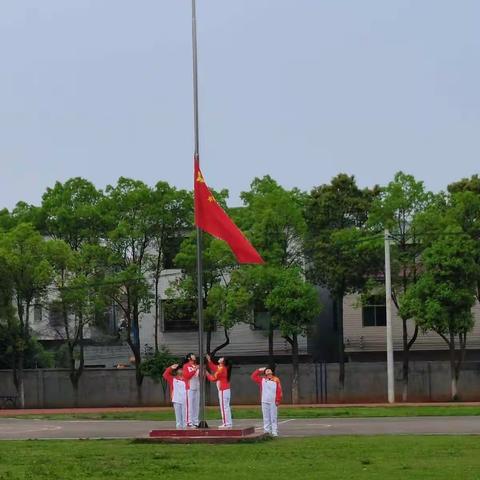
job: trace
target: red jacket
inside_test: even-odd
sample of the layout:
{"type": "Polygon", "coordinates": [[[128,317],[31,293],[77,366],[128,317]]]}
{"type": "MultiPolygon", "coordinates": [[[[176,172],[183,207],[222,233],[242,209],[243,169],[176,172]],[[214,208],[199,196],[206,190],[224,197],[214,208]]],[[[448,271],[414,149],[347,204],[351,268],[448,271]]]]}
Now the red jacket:
{"type": "Polygon", "coordinates": [[[183,377],[186,383],[187,390],[190,389],[190,381],[195,375],[197,371],[196,369],[191,368],[191,364],[188,362],[183,365],[182,369],[183,373],[183,377]]]}
{"type": "Polygon", "coordinates": [[[228,379],[228,371],[226,367],[222,365],[218,365],[212,362],[213,361],[208,361],[208,367],[212,374],[207,374],[207,378],[212,382],[216,382],[218,390],[222,391],[225,390],[230,389],[230,383],[228,379]]]}
{"type": "MultiPolygon", "coordinates": [[[[272,376],[270,380],[265,377],[259,369],[257,369],[251,374],[251,379],[259,385],[262,398],[261,402],[263,402],[269,399],[264,398],[267,393],[267,386],[270,393],[270,384],[266,384],[266,382],[275,382],[275,402],[278,406],[282,399],[282,390],[280,381],[278,377],[272,376]],[[263,390],[265,386],[265,391],[263,390]]],[[[272,399],[269,401],[273,403],[272,399]]]]}
{"type": "Polygon", "coordinates": [[[187,386],[187,382],[183,379],[178,379],[173,375],[171,367],[167,367],[163,374],[163,377],[167,382],[169,386],[170,394],[172,402],[182,402],[186,400],[184,397],[186,394],[187,386]],[[175,384],[177,384],[178,388],[175,387],[175,384]]]}

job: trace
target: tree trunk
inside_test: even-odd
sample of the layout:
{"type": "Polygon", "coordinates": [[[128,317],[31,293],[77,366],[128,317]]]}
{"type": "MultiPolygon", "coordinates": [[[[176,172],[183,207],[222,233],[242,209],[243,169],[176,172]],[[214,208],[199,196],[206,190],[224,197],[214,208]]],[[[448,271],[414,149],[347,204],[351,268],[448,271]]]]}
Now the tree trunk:
{"type": "Polygon", "coordinates": [[[402,318],[403,348],[403,355],[402,378],[402,382],[403,386],[402,391],[402,401],[405,402],[408,400],[408,391],[409,369],[409,353],[408,338],[407,321],[402,318]]]}
{"type": "Polygon", "coordinates": [[[69,376],[74,396],[74,406],[77,407],[78,405],[78,380],[76,374],[75,364],[74,351],[74,346],[70,340],[70,339],[67,340],[68,344],[69,364],[69,369],[70,371],[69,376]]]}
{"type": "Polygon", "coordinates": [[[211,341],[212,333],[211,329],[208,329],[206,333],[206,353],[210,353],[211,347],[211,341]]]}
{"type": "Polygon", "coordinates": [[[75,350],[75,345],[72,345],[69,350],[71,358],[70,366],[71,368],[70,374],[70,378],[74,395],[74,403],[75,407],[79,407],[79,384],[82,373],[83,375],[84,363],[84,356],[83,333],[83,320],[81,317],[80,319],[78,335],[78,341],[77,345],[79,349],[79,363],[78,368],[75,368],[75,360],[74,356],[75,350]]]}
{"type": "Polygon", "coordinates": [[[162,269],[162,260],[163,256],[159,250],[155,270],[155,320],[154,343],[155,353],[159,352],[158,334],[159,330],[159,321],[161,313],[161,299],[159,293],[159,282],[162,269]]]}
{"type": "Polygon", "coordinates": [[[141,370],[141,354],[140,341],[139,318],[139,312],[138,301],[131,302],[133,307],[132,309],[131,326],[129,330],[129,335],[127,341],[132,351],[134,357],[135,363],[136,380],[137,390],[137,401],[139,405],[142,405],[142,385],[144,376],[141,370]],[[131,333],[133,329],[133,339],[131,333]]]}
{"type": "Polygon", "coordinates": [[[459,333],[459,343],[460,351],[458,354],[458,359],[455,364],[455,378],[456,396],[456,400],[460,399],[459,398],[458,393],[458,383],[462,365],[465,359],[466,351],[466,339],[467,333],[459,333]]]}
{"type": "MultiPolygon", "coordinates": [[[[25,400],[24,377],[24,363],[25,359],[24,350],[22,350],[18,358],[18,370],[17,375],[18,381],[18,385],[17,389],[19,398],[20,408],[25,409],[25,400]]],[[[26,301],[25,310],[21,314],[21,325],[23,324],[22,332],[23,348],[27,348],[30,337],[29,326],[29,314],[30,302],[26,301]]]]}
{"type": "Polygon", "coordinates": [[[340,397],[343,401],[345,378],[345,366],[344,343],[343,316],[343,295],[337,295],[336,302],[337,323],[338,335],[338,345],[339,367],[339,375],[340,397]]]}
{"type": "Polygon", "coordinates": [[[14,384],[16,388],[19,401],[19,405],[21,409],[25,409],[25,401],[24,382],[23,359],[23,352],[16,356],[13,372],[13,376],[14,384]]]}
{"type": "Polygon", "coordinates": [[[269,323],[268,345],[269,350],[269,354],[268,359],[269,357],[269,365],[272,369],[273,368],[275,364],[274,347],[274,331],[273,326],[271,320],[269,323]]]}
{"type": "Polygon", "coordinates": [[[230,344],[230,338],[228,332],[229,331],[225,328],[224,327],[225,342],[215,348],[210,354],[212,357],[214,356],[221,350],[230,344]]]}
{"type": "Polygon", "coordinates": [[[21,409],[25,409],[25,399],[24,380],[24,376],[23,367],[20,367],[18,371],[18,390],[19,404],[21,409]]]}
{"type": "Polygon", "coordinates": [[[130,345],[133,352],[135,361],[135,368],[137,392],[137,401],[139,405],[142,405],[143,400],[142,391],[142,385],[144,376],[141,370],[141,356],[139,343],[134,345],[130,345]]]}
{"type": "Polygon", "coordinates": [[[161,307],[159,296],[159,278],[157,275],[155,278],[155,314],[154,337],[154,343],[155,353],[159,352],[158,336],[159,324],[159,310],[161,307]]]}
{"type": "Polygon", "coordinates": [[[299,367],[298,344],[298,339],[296,334],[293,334],[291,339],[292,355],[292,364],[293,368],[292,385],[292,404],[299,404],[299,367]]]}
{"type": "Polygon", "coordinates": [[[71,378],[72,387],[74,399],[74,407],[78,407],[79,405],[79,379],[75,376],[73,379],[71,378]]]}
{"type": "Polygon", "coordinates": [[[451,400],[455,402],[458,398],[457,384],[455,353],[455,338],[454,334],[450,331],[449,346],[450,360],[451,382],[451,400]]]}

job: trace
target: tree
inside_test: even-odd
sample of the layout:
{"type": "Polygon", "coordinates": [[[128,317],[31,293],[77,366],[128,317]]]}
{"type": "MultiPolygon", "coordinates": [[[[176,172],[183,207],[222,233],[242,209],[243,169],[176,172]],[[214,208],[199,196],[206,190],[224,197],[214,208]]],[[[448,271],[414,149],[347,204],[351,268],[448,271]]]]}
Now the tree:
{"type": "MultiPolygon", "coordinates": [[[[442,218],[436,218],[442,222],[438,226],[444,228],[449,225],[447,224],[452,222],[460,227],[469,237],[474,243],[475,248],[474,259],[480,271],[480,193],[476,191],[466,190],[450,194],[450,198],[447,197],[447,206],[441,210],[442,218]]],[[[480,302],[480,275],[476,281],[476,297],[480,302]]]]}
{"type": "Polygon", "coordinates": [[[314,286],[306,282],[298,268],[283,269],[279,277],[276,285],[269,294],[266,300],[266,305],[272,314],[274,321],[278,324],[283,337],[290,343],[292,350],[293,378],[292,379],[292,403],[296,404],[299,400],[299,387],[298,383],[299,371],[298,336],[307,334],[309,328],[313,320],[321,311],[317,292],[314,286]]]}
{"type": "Polygon", "coordinates": [[[78,403],[78,388],[80,379],[84,369],[84,331],[86,326],[93,323],[99,315],[103,314],[107,308],[107,301],[106,296],[102,294],[102,273],[98,267],[96,251],[99,247],[94,245],[83,244],[78,251],[72,250],[63,240],[52,240],[47,245],[47,254],[54,271],[53,282],[55,298],[50,299],[50,308],[57,308],[62,320],[62,326],[56,328],[57,334],[64,339],[67,350],[69,375],[74,393],[75,403],[78,403]]]}
{"type": "Polygon", "coordinates": [[[176,360],[166,346],[161,345],[159,349],[154,352],[153,356],[144,360],[141,366],[143,375],[152,378],[156,383],[161,382],[164,398],[166,396],[167,383],[163,377],[163,374],[166,368],[173,364],[176,360]]]}
{"type": "Polygon", "coordinates": [[[267,264],[240,268],[236,279],[249,293],[256,308],[267,313],[268,322],[269,362],[274,365],[273,343],[274,329],[278,330],[291,346],[293,370],[292,397],[294,402],[298,401],[299,396],[298,373],[299,365],[298,336],[306,333],[309,326],[319,311],[318,295],[315,288],[304,277],[305,260],[304,239],[307,228],[304,215],[306,194],[296,189],[286,190],[269,176],[254,179],[249,191],[241,194],[245,207],[238,212],[239,223],[249,235],[267,264]]]}
{"type": "MultiPolygon", "coordinates": [[[[410,287],[416,283],[420,275],[418,264],[424,245],[420,240],[415,227],[415,218],[421,213],[432,203],[433,195],[425,190],[423,182],[416,181],[413,176],[398,172],[388,186],[382,189],[380,195],[375,199],[371,208],[369,223],[376,229],[381,231],[388,227],[394,241],[391,255],[392,261],[392,300],[398,312],[406,312],[400,309],[404,296],[410,287]]],[[[411,319],[400,314],[402,323],[403,355],[403,367],[402,371],[403,383],[402,399],[407,402],[408,394],[409,353],[418,335],[419,325],[414,324],[413,331],[409,333],[409,323],[411,319]]]]}
{"type": "Polygon", "coordinates": [[[480,194],[480,178],[478,174],[473,174],[470,179],[464,178],[459,181],[451,183],[447,188],[449,193],[452,194],[469,191],[473,193],[480,194]]]}
{"type": "Polygon", "coordinates": [[[262,315],[263,324],[262,327],[266,326],[268,337],[268,349],[269,363],[272,367],[275,363],[274,348],[274,331],[278,329],[278,325],[265,303],[268,296],[278,283],[278,278],[286,267],[268,264],[263,265],[242,266],[235,274],[233,281],[241,286],[249,293],[252,305],[253,315],[253,323],[256,315],[262,315]]]}
{"type": "Polygon", "coordinates": [[[56,299],[51,303],[52,308],[59,308],[62,320],[62,327],[57,329],[57,334],[65,341],[68,359],[69,374],[76,402],[78,398],[78,386],[84,367],[84,328],[95,319],[98,308],[106,308],[98,287],[92,287],[90,282],[98,280],[97,251],[101,239],[105,234],[105,221],[101,208],[103,193],[90,182],[80,177],[68,179],[65,183],[56,182],[53,188],[48,188],[42,197],[41,217],[43,218],[42,231],[56,241],[50,243],[49,256],[54,268],[54,283],[56,299]]]}
{"type": "Polygon", "coordinates": [[[468,332],[473,328],[474,323],[471,310],[475,302],[476,280],[478,276],[478,267],[474,259],[475,247],[474,242],[457,227],[452,226],[426,249],[422,255],[423,273],[416,283],[406,292],[404,300],[400,308],[402,315],[414,318],[424,331],[433,330],[447,343],[450,354],[451,384],[451,400],[456,400],[458,395],[457,387],[461,366],[464,359],[468,332]]]}
{"type": "Polygon", "coordinates": [[[293,268],[303,268],[305,263],[304,246],[304,238],[306,227],[304,216],[305,193],[297,189],[286,190],[268,175],[262,178],[255,178],[251,184],[249,192],[242,192],[241,197],[245,206],[237,211],[238,221],[243,231],[247,232],[253,243],[265,260],[265,265],[242,267],[242,273],[238,278],[251,294],[253,302],[257,311],[267,311],[268,325],[268,338],[269,360],[272,365],[275,363],[273,349],[274,330],[278,327],[266,305],[265,299],[275,286],[278,278],[284,269],[293,268]]]}
{"type": "Polygon", "coordinates": [[[159,329],[160,317],[162,311],[159,284],[162,272],[169,265],[173,265],[173,260],[179,249],[181,243],[193,222],[193,199],[191,193],[184,190],[178,190],[164,182],[158,182],[152,192],[152,199],[149,211],[152,223],[152,236],[151,247],[153,251],[149,268],[153,277],[155,310],[154,314],[155,328],[154,340],[155,352],[159,351],[158,333],[159,329]]]}
{"type": "Polygon", "coordinates": [[[105,237],[105,255],[104,260],[105,272],[103,293],[109,296],[112,300],[122,311],[125,321],[125,339],[132,351],[135,360],[137,391],[141,403],[141,388],[143,377],[141,366],[140,323],[141,315],[150,311],[152,297],[147,277],[148,268],[151,263],[149,248],[153,233],[152,219],[149,213],[152,202],[151,189],[142,182],[121,177],[115,186],[107,186],[106,195],[101,204],[102,214],[107,227],[107,233],[105,237]]]}
{"type": "Polygon", "coordinates": [[[15,305],[18,322],[18,329],[15,335],[15,342],[12,352],[12,369],[14,381],[19,397],[20,405],[24,409],[25,401],[23,371],[25,367],[26,350],[31,341],[30,311],[34,301],[38,301],[44,296],[52,278],[52,268],[47,259],[47,241],[29,224],[21,223],[3,236],[0,240],[0,261],[5,269],[5,273],[11,279],[12,299],[15,305]]]}
{"type": "MultiPolygon", "coordinates": [[[[228,245],[224,242],[205,234],[203,238],[202,258],[203,262],[203,315],[206,334],[206,348],[209,353],[217,352],[229,344],[228,331],[233,325],[228,325],[227,330],[224,329],[226,342],[212,349],[212,335],[220,318],[217,311],[209,305],[211,292],[213,288],[229,285],[230,277],[237,265],[228,245]]],[[[183,304],[188,303],[196,313],[198,307],[195,301],[197,294],[196,247],[196,239],[195,234],[190,234],[182,243],[179,251],[175,258],[175,265],[183,270],[184,276],[172,284],[169,290],[170,295],[183,304]]],[[[219,303],[219,293],[212,297],[219,303]]],[[[194,317],[197,318],[197,312],[194,317]]]]}
{"type": "Polygon", "coordinates": [[[103,193],[90,182],[79,177],[68,179],[64,184],[56,182],[54,188],[48,188],[42,198],[42,216],[44,220],[43,231],[52,238],[63,240],[75,251],[79,250],[84,243],[96,244],[104,233],[105,227],[104,217],[100,206],[103,199],[103,193]]]}
{"type": "Polygon", "coordinates": [[[246,323],[251,324],[253,317],[253,309],[252,296],[248,290],[240,283],[234,280],[236,271],[232,271],[232,277],[228,283],[216,283],[210,290],[207,299],[207,307],[205,311],[206,318],[215,319],[218,324],[223,328],[225,337],[225,342],[216,347],[213,351],[210,352],[211,356],[215,356],[220,350],[226,347],[230,343],[229,330],[238,323],[246,323]]]}
{"type": "MultiPolygon", "coordinates": [[[[446,194],[442,192],[434,196],[434,200],[424,212],[418,215],[415,221],[415,227],[421,236],[422,241],[426,247],[437,241],[438,236],[442,234],[445,230],[455,225],[473,240],[475,249],[474,259],[480,270],[480,194],[473,189],[467,187],[462,191],[458,186],[462,182],[458,182],[457,187],[453,188],[450,184],[449,189],[453,193],[446,194]]],[[[476,297],[480,302],[480,275],[477,279],[476,297]]]]}
{"type": "Polygon", "coordinates": [[[238,222],[243,231],[247,233],[252,242],[259,251],[267,264],[286,267],[295,266],[302,267],[304,262],[303,238],[306,231],[306,226],[303,212],[306,194],[297,189],[287,190],[282,187],[273,179],[269,175],[262,178],[255,178],[251,184],[249,191],[240,193],[245,207],[237,211],[238,222]]]}
{"type": "Polygon", "coordinates": [[[369,276],[376,275],[383,270],[378,242],[370,242],[371,234],[366,226],[372,202],[379,192],[377,187],[371,190],[358,188],[354,177],[339,173],[330,183],[313,188],[306,202],[306,221],[307,225],[306,244],[306,251],[309,262],[307,273],[309,279],[328,289],[334,300],[338,338],[339,378],[340,386],[344,386],[345,370],[344,365],[345,361],[343,331],[343,299],[346,294],[362,290],[369,276]]]}
{"type": "Polygon", "coordinates": [[[16,365],[16,356],[17,350],[21,345],[20,326],[17,318],[15,314],[14,301],[14,285],[13,280],[10,275],[10,269],[6,262],[5,256],[0,256],[0,368],[11,368],[16,365]]]}

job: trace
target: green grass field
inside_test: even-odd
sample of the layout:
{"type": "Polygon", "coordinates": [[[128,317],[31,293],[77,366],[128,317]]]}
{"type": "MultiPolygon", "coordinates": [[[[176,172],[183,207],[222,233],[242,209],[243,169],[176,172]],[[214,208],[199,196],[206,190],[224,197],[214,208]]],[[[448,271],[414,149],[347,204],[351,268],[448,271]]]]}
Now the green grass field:
{"type": "MultiPolygon", "coordinates": [[[[474,406],[453,406],[406,406],[384,407],[324,407],[320,408],[312,407],[299,407],[293,408],[286,406],[282,406],[279,411],[279,416],[283,418],[317,418],[348,417],[352,418],[369,417],[424,416],[480,416],[480,407],[474,406]]],[[[93,414],[58,414],[36,415],[21,415],[17,418],[25,418],[78,420],[82,419],[141,420],[174,420],[173,410],[163,410],[156,412],[128,412],[93,414]]],[[[233,407],[234,418],[241,419],[257,419],[261,418],[260,408],[242,407],[233,407]]],[[[207,407],[207,419],[219,419],[218,407],[207,407]]]]}
{"type": "Polygon", "coordinates": [[[295,439],[281,439],[253,444],[227,445],[181,445],[135,444],[125,441],[1,441],[0,446],[0,480],[18,480],[115,479],[210,480],[223,479],[230,480],[259,478],[281,480],[311,479],[346,480],[356,479],[375,480],[445,479],[458,478],[465,480],[480,479],[480,442],[477,436],[379,436],[375,437],[330,437],[295,439]]]}

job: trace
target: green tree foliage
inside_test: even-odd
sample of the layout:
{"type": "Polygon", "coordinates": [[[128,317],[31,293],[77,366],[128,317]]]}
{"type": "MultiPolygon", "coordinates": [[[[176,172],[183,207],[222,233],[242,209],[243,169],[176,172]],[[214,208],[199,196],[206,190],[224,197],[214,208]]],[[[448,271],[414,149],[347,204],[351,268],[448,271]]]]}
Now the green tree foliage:
{"type": "Polygon", "coordinates": [[[159,351],[159,342],[158,337],[160,317],[162,310],[159,286],[160,278],[164,269],[172,266],[174,258],[178,251],[186,233],[190,230],[193,222],[193,198],[190,192],[183,190],[178,190],[165,182],[158,182],[152,192],[151,203],[148,213],[152,220],[152,237],[151,242],[152,254],[150,260],[149,270],[153,278],[155,311],[154,310],[155,325],[154,341],[155,351],[159,351]]]}
{"type": "Polygon", "coordinates": [[[330,183],[313,188],[306,202],[306,220],[307,224],[306,251],[309,261],[308,276],[312,281],[327,288],[335,301],[336,321],[338,328],[338,352],[340,365],[339,378],[340,383],[343,387],[345,374],[344,365],[343,310],[343,299],[346,294],[361,291],[369,277],[382,271],[381,251],[378,242],[370,241],[371,235],[367,228],[367,222],[372,203],[379,193],[378,187],[371,189],[360,189],[357,185],[354,177],[339,173],[330,183]]]}
{"type": "Polygon", "coordinates": [[[314,286],[306,282],[303,277],[301,271],[297,268],[289,268],[282,271],[278,278],[275,286],[266,298],[266,305],[272,315],[273,320],[278,326],[284,338],[290,343],[292,350],[293,373],[292,384],[292,403],[298,403],[299,399],[299,395],[298,378],[299,380],[298,336],[307,334],[310,326],[315,317],[320,313],[321,308],[319,303],[318,294],[314,286]]]}
{"type": "MultiPolygon", "coordinates": [[[[414,219],[433,203],[433,195],[425,189],[423,182],[417,180],[412,176],[399,171],[386,187],[381,189],[381,193],[374,201],[370,211],[369,223],[377,230],[389,229],[393,242],[391,242],[392,300],[398,312],[405,294],[411,286],[415,284],[420,275],[421,270],[419,266],[421,254],[425,246],[417,232],[414,219]]],[[[403,401],[407,401],[408,394],[409,354],[411,349],[418,336],[418,325],[412,322],[410,318],[400,315],[402,323],[403,355],[403,390],[402,395],[403,401]]]]}
{"type": "Polygon", "coordinates": [[[165,345],[161,345],[154,353],[151,357],[147,358],[142,362],[141,369],[143,375],[152,378],[157,383],[161,383],[164,397],[166,397],[167,384],[163,377],[163,374],[166,368],[175,363],[176,359],[165,345]]]}
{"type": "Polygon", "coordinates": [[[78,384],[84,368],[84,327],[98,317],[97,310],[106,308],[105,301],[98,288],[89,284],[99,282],[99,275],[95,252],[99,247],[100,239],[104,236],[106,227],[100,206],[103,199],[103,193],[90,182],[82,178],[76,177],[68,180],[64,183],[56,182],[53,188],[48,188],[42,198],[43,225],[42,230],[55,241],[51,242],[48,251],[49,257],[54,269],[54,285],[56,290],[51,305],[61,311],[62,325],[56,328],[57,335],[65,341],[68,358],[67,364],[76,402],[78,399],[78,384]]]}
{"type": "Polygon", "coordinates": [[[286,190],[268,175],[262,178],[255,178],[251,184],[249,191],[240,193],[245,206],[239,213],[239,223],[260,253],[267,264],[285,267],[294,266],[302,266],[304,261],[303,250],[303,238],[306,228],[303,212],[306,195],[298,189],[286,190]]]}
{"type": "Polygon", "coordinates": [[[125,321],[126,342],[130,347],[135,358],[136,378],[139,396],[141,396],[141,386],[143,378],[141,367],[140,322],[141,315],[150,311],[152,296],[147,276],[149,271],[150,259],[149,247],[153,234],[153,223],[149,211],[151,207],[152,197],[151,189],[143,182],[121,177],[115,186],[107,186],[106,195],[101,205],[103,216],[107,226],[105,257],[106,273],[104,294],[108,295],[122,311],[125,321]]]}
{"type": "Polygon", "coordinates": [[[5,234],[0,239],[0,262],[5,273],[9,278],[11,290],[10,296],[4,302],[11,299],[16,308],[16,321],[9,317],[9,321],[12,327],[16,324],[14,337],[15,341],[12,351],[12,368],[15,385],[18,391],[21,407],[25,405],[23,370],[25,366],[26,351],[31,341],[30,314],[31,307],[35,301],[39,301],[45,294],[46,290],[52,279],[52,268],[47,258],[47,242],[34,228],[31,224],[21,223],[5,234]]]}
{"type": "Polygon", "coordinates": [[[437,332],[448,346],[450,354],[451,378],[451,394],[452,400],[457,399],[457,386],[461,365],[464,359],[468,332],[473,328],[474,323],[471,309],[475,303],[476,281],[478,274],[478,266],[474,260],[475,246],[474,242],[456,226],[452,226],[426,249],[422,256],[423,274],[413,286],[406,292],[404,300],[400,308],[401,314],[409,317],[413,317],[423,330],[429,330],[437,332]]]}
{"type": "Polygon", "coordinates": [[[90,182],[82,178],[76,177],[68,180],[64,183],[56,182],[53,188],[47,188],[42,198],[42,209],[44,220],[44,232],[52,238],[64,240],[73,250],[78,250],[84,244],[96,244],[101,236],[105,229],[104,220],[100,206],[103,199],[103,193],[90,182]]]}
{"type": "Polygon", "coordinates": [[[478,174],[474,174],[469,178],[464,178],[456,182],[451,183],[448,187],[448,193],[453,194],[463,192],[471,192],[480,195],[480,178],[478,174]]]}
{"type": "Polygon", "coordinates": [[[315,315],[310,315],[318,306],[318,295],[312,285],[308,283],[302,274],[305,263],[304,238],[307,228],[304,213],[307,195],[297,189],[286,190],[269,176],[254,179],[249,191],[241,194],[245,207],[239,214],[239,223],[248,234],[266,262],[265,265],[242,267],[234,280],[247,291],[256,310],[260,312],[266,312],[268,334],[270,363],[274,364],[273,346],[274,330],[278,329],[280,333],[291,345],[293,370],[292,396],[295,402],[299,397],[298,374],[298,336],[307,331],[315,315]],[[297,311],[298,316],[287,314],[295,305],[299,305],[298,292],[303,292],[306,296],[304,300],[311,308],[302,313],[297,311]],[[281,295],[277,293],[282,286],[281,295]]]}
{"type": "MultiPolygon", "coordinates": [[[[225,319],[214,308],[210,307],[211,291],[216,288],[226,287],[230,282],[231,274],[237,266],[234,256],[226,243],[205,234],[202,241],[203,247],[202,251],[203,267],[203,313],[206,335],[206,347],[208,352],[217,351],[229,344],[228,330],[233,326],[229,322],[221,323],[225,319]],[[224,329],[226,342],[212,349],[212,335],[218,322],[224,329]]],[[[196,236],[193,232],[182,243],[179,252],[175,258],[175,265],[183,270],[184,276],[172,284],[169,293],[181,303],[186,302],[197,310],[197,284],[196,261],[196,236]]]]}
{"type": "Polygon", "coordinates": [[[78,402],[78,384],[84,369],[84,330],[87,325],[91,325],[107,310],[109,303],[102,287],[104,273],[96,263],[98,246],[86,244],[78,244],[78,250],[73,250],[62,240],[52,240],[47,245],[47,256],[53,268],[53,280],[52,284],[55,288],[54,296],[50,300],[49,308],[58,308],[62,321],[60,326],[55,327],[59,337],[64,339],[68,354],[68,364],[70,380],[74,391],[75,402],[78,402]]]}

